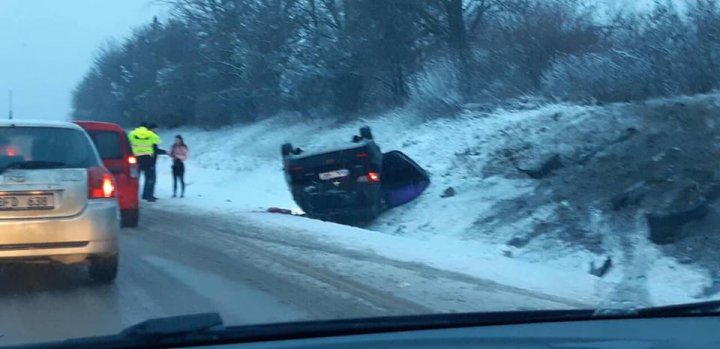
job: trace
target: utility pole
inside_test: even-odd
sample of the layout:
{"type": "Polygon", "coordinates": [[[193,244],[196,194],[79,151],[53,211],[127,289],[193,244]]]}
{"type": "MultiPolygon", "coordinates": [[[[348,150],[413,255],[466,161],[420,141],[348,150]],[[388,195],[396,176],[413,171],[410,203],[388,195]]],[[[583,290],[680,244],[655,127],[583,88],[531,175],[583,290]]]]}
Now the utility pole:
{"type": "Polygon", "coordinates": [[[8,94],[9,100],[9,120],[12,120],[13,118],[13,91],[11,90],[9,90],[9,96],[8,94]]]}

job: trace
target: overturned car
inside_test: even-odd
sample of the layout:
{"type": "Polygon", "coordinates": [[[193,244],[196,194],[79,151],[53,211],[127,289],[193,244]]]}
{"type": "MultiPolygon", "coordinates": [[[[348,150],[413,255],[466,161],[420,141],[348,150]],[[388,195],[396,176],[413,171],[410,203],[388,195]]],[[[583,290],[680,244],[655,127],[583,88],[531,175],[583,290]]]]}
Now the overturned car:
{"type": "Polygon", "coordinates": [[[419,196],[428,186],[430,182],[427,172],[411,159],[399,151],[381,152],[380,147],[375,143],[370,127],[362,127],[358,135],[354,136],[347,146],[316,152],[306,152],[288,143],[282,145],[281,150],[283,158],[285,176],[295,201],[306,214],[315,218],[340,222],[370,221],[387,209],[404,204],[419,196]]]}

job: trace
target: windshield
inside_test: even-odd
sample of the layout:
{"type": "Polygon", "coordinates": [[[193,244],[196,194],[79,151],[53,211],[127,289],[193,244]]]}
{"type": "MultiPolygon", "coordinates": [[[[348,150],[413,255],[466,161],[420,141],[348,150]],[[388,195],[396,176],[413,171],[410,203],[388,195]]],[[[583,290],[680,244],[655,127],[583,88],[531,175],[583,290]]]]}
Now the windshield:
{"type": "Polygon", "coordinates": [[[145,319],[218,312],[226,326],[387,316],[584,309],[600,314],[633,314],[639,309],[720,299],[720,171],[720,0],[195,0],[51,1],[1,0],[0,9],[0,126],[0,177],[0,335],[0,346],[116,333],[145,319]],[[82,125],[87,129],[9,126],[37,118],[82,125]],[[91,168],[87,171],[35,171],[68,167],[91,168]]]}

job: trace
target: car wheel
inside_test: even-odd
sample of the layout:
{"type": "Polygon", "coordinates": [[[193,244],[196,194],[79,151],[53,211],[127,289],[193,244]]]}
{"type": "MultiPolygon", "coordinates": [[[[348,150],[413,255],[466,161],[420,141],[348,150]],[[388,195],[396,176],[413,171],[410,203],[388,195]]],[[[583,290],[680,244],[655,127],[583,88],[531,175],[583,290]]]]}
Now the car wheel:
{"type": "Polygon", "coordinates": [[[91,259],[88,268],[88,272],[91,279],[96,282],[104,284],[112,283],[115,279],[117,275],[118,267],[118,254],[110,257],[98,257],[91,259]]]}
{"type": "Polygon", "coordinates": [[[370,140],[374,139],[373,138],[373,137],[370,127],[366,126],[360,128],[360,136],[365,139],[370,140]]]}
{"type": "Polygon", "coordinates": [[[293,148],[291,143],[286,143],[281,146],[281,150],[282,156],[286,156],[290,155],[293,151],[293,148]]]}
{"type": "Polygon", "coordinates": [[[122,210],[121,213],[121,221],[122,227],[137,227],[139,223],[139,209],[132,209],[128,210],[122,210]]]}

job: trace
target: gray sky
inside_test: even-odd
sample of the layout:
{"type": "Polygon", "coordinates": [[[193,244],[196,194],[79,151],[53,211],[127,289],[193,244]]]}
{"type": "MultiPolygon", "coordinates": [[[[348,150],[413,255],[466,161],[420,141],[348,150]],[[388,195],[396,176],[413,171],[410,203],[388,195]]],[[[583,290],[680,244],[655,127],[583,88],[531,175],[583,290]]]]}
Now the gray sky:
{"type": "Polygon", "coordinates": [[[0,118],[6,118],[8,111],[8,89],[14,90],[14,113],[16,118],[65,119],[69,116],[72,90],[88,69],[98,48],[109,38],[121,39],[130,34],[133,28],[150,20],[157,14],[162,14],[163,9],[145,0],[0,0],[0,118]]]}
{"type": "MultiPolygon", "coordinates": [[[[97,50],[109,38],[122,39],[132,32],[132,28],[149,21],[155,15],[164,15],[163,9],[147,0],[0,0],[0,118],[7,118],[9,89],[14,90],[14,109],[16,118],[64,119],[69,116],[72,90],[88,69],[97,50]]],[[[605,0],[607,4],[628,8],[644,7],[653,0],[605,0]]],[[[688,0],[676,0],[678,4],[688,0]]]]}

